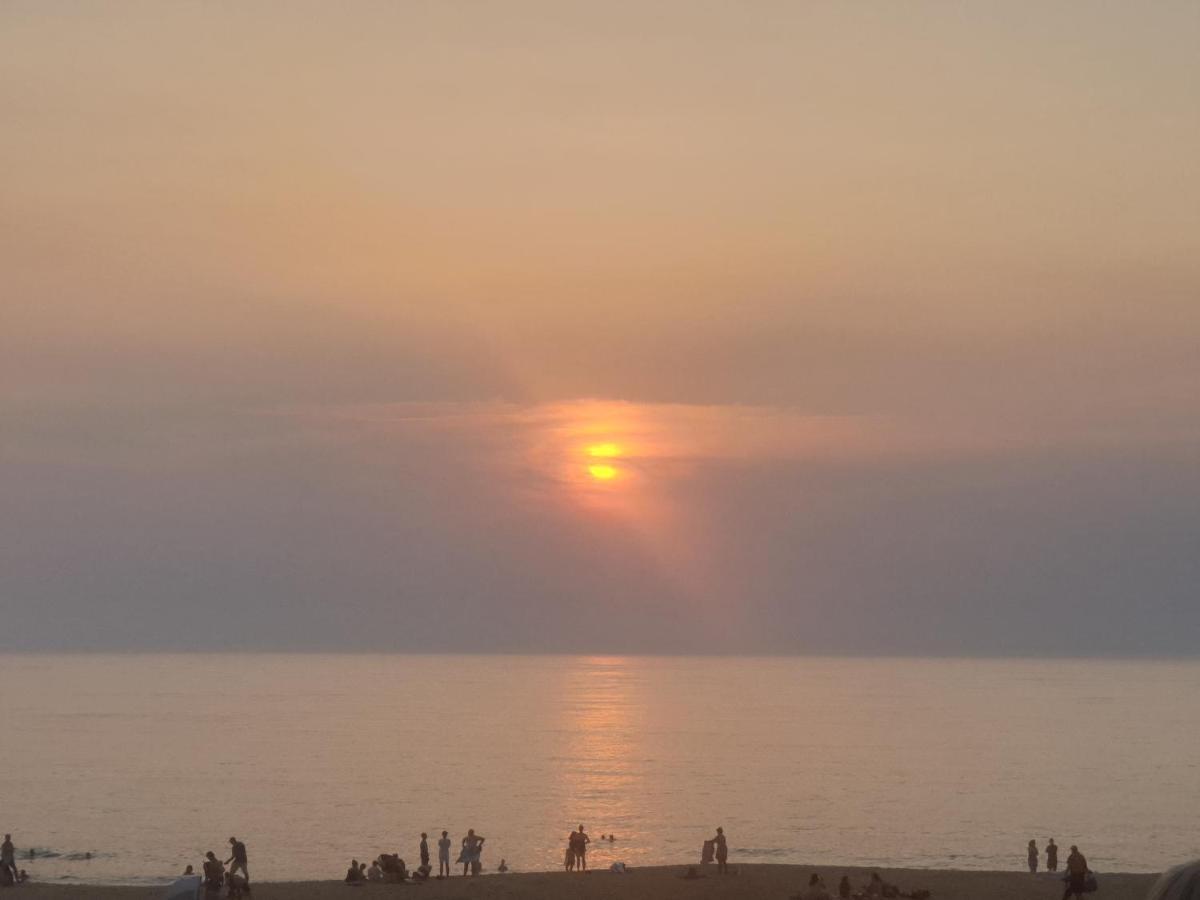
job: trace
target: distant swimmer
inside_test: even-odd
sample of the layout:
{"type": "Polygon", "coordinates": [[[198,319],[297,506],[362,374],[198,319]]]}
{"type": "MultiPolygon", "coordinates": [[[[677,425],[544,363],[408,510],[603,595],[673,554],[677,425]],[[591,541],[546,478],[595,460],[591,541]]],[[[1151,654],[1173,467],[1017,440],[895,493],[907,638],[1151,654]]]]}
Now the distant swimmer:
{"type": "Polygon", "coordinates": [[[450,851],[452,843],[448,836],[448,832],[444,830],[438,843],[439,873],[437,877],[450,876],[450,851]]]}

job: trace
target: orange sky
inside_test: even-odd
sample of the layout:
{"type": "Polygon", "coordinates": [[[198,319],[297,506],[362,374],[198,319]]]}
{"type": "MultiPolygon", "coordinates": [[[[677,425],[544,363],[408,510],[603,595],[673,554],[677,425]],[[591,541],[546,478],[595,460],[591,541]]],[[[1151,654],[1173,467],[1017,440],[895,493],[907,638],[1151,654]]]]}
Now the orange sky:
{"type": "MultiPolygon", "coordinates": [[[[1006,467],[1144,459],[1147,470],[1089,475],[1105,486],[1158,485],[1166,496],[1189,496],[1200,390],[1200,140],[1200,10],[1193,2],[1061,4],[646,3],[113,5],[7,2],[0,10],[0,163],[7,175],[0,197],[0,458],[12,508],[48,518],[25,536],[11,593],[32,611],[38,583],[68,472],[120,472],[129,539],[159,516],[191,522],[188,503],[171,513],[157,478],[192,477],[214,498],[236,481],[246,523],[279,513],[283,478],[328,489],[351,531],[380,516],[439,516],[439,484],[483,519],[442,524],[485,573],[496,521],[514,495],[526,498],[508,529],[536,549],[548,490],[576,569],[595,565],[595,594],[618,567],[624,593],[660,596],[655,578],[696,559],[684,590],[713,602],[743,588],[775,599],[798,592],[796,572],[751,576],[792,553],[813,503],[847,531],[814,562],[813,584],[833,592],[850,569],[856,517],[890,522],[853,491],[817,501],[801,481],[826,466],[857,467],[904,493],[899,466],[968,465],[1005,497],[1064,479],[1031,469],[1010,483],[1006,467]],[[397,465],[421,485],[385,510],[364,487],[397,465]],[[766,496],[790,512],[736,531],[724,524],[739,509],[775,510],[766,496]],[[575,456],[587,441],[620,443],[623,458],[599,463],[575,456]],[[615,533],[570,510],[619,512],[615,533]],[[588,465],[612,465],[616,479],[589,477],[588,465]]],[[[935,524],[979,510],[964,487],[957,512],[908,511],[935,524]]],[[[81,487],[80,522],[109,522],[111,497],[90,507],[81,487]]],[[[110,548],[112,591],[138,566],[110,548]]],[[[848,592],[880,599],[891,589],[883,576],[848,592]]],[[[1016,547],[1010,565],[1029,572],[1040,549],[1016,547]]],[[[921,561],[907,560],[895,581],[920,583],[921,561]]],[[[1086,534],[1094,520],[1064,513],[1063,528],[1086,534]]],[[[537,562],[512,567],[518,596],[537,562]]],[[[1132,535],[1115,558],[1147,559],[1132,535]]],[[[354,572],[387,568],[383,546],[354,572]]],[[[567,564],[543,572],[543,585],[566,579],[567,564]]],[[[209,519],[181,543],[207,541],[209,519]]],[[[422,591],[450,590],[429,572],[422,591]]],[[[1123,522],[1126,497],[1106,511],[1123,522]]]]}

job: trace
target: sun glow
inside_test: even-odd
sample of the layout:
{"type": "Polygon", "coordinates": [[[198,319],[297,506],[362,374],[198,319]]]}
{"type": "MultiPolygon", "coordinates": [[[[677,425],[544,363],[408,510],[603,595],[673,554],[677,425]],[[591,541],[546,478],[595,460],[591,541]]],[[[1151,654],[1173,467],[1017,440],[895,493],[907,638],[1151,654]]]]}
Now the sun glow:
{"type": "Polygon", "coordinates": [[[597,458],[609,458],[616,457],[621,455],[621,449],[616,443],[607,442],[587,447],[587,451],[590,456],[597,458]]]}
{"type": "Polygon", "coordinates": [[[613,466],[605,464],[594,464],[588,467],[588,471],[592,477],[598,480],[605,481],[616,479],[619,471],[613,466]]]}

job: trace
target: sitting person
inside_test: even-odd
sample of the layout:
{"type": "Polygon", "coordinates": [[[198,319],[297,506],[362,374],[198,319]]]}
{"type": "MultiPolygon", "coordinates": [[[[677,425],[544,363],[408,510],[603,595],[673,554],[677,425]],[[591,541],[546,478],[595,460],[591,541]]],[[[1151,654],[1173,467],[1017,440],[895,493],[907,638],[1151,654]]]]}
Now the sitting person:
{"type": "Polygon", "coordinates": [[[383,872],[380,866],[380,860],[377,859],[372,861],[371,865],[367,870],[366,876],[368,881],[375,882],[383,881],[383,872]]]}
{"type": "Polygon", "coordinates": [[[432,869],[428,863],[424,863],[411,873],[411,877],[414,882],[426,882],[431,876],[432,869]]]}
{"type": "Polygon", "coordinates": [[[502,858],[498,867],[498,872],[503,873],[507,873],[508,869],[505,858],[502,858]]]}
{"type": "Polygon", "coordinates": [[[830,895],[823,881],[818,873],[812,873],[807,886],[805,890],[795,896],[794,900],[831,900],[830,895]]]}
{"type": "Polygon", "coordinates": [[[843,875],[838,886],[838,895],[841,900],[850,900],[852,893],[852,888],[848,876],[843,875]]]}
{"type": "Polygon", "coordinates": [[[23,884],[27,882],[29,878],[29,876],[26,870],[20,869],[16,877],[16,884],[23,884]]]}
{"type": "Polygon", "coordinates": [[[354,885],[361,884],[365,879],[365,877],[359,863],[356,859],[352,859],[351,865],[345,877],[344,882],[349,885],[354,885]]]}
{"type": "Polygon", "coordinates": [[[222,861],[216,857],[213,851],[208,851],[203,866],[205,892],[214,893],[219,891],[224,882],[225,873],[222,861]]]}

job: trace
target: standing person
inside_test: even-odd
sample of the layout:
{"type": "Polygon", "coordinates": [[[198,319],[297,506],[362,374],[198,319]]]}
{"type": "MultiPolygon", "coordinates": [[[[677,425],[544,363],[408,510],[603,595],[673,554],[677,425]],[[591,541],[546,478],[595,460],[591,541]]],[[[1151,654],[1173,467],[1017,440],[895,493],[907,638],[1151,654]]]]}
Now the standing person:
{"type": "Polygon", "coordinates": [[[450,855],[451,843],[447,831],[443,831],[438,842],[439,860],[439,878],[450,875],[450,855]]]}
{"type": "Polygon", "coordinates": [[[230,864],[229,873],[234,873],[240,870],[248,885],[249,879],[247,864],[247,852],[245,844],[234,837],[230,837],[229,842],[231,846],[231,855],[230,859],[225,861],[226,866],[230,864]]]}
{"type": "Polygon", "coordinates": [[[462,840],[462,849],[460,853],[459,861],[463,863],[464,867],[463,876],[469,873],[473,875],[478,874],[481,868],[481,858],[482,846],[485,840],[483,836],[475,834],[474,829],[468,829],[468,833],[462,840]]]}
{"type": "Polygon", "coordinates": [[[1074,895],[1077,900],[1082,900],[1082,896],[1086,891],[1088,868],[1086,859],[1076,846],[1072,844],[1066,864],[1066,868],[1068,875],[1068,883],[1063,895],[1063,900],[1067,900],[1069,896],[1074,895]]]}
{"type": "Polygon", "coordinates": [[[1058,868],[1058,848],[1053,838],[1049,838],[1046,847],[1046,867],[1048,872],[1057,872],[1058,868]]]}
{"type": "Polygon", "coordinates": [[[586,859],[587,845],[590,841],[590,838],[586,833],[583,825],[581,823],[575,836],[576,842],[576,848],[577,866],[580,871],[587,871],[587,866],[586,859]]]}
{"type": "Polygon", "coordinates": [[[18,873],[15,863],[15,850],[10,834],[5,833],[4,840],[0,846],[0,867],[8,870],[15,880],[18,873]]]}
{"type": "Polygon", "coordinates": [[[1027,860],[1030,873],[1033,874],[1037,872],[1039,861],[1039,852],[1034,839],[1030,839],[1027,850],[1027,860]]]}
{"type": "Polygon", "coordinates": [[[424,867],[429,867],[430,857],[427,837],[427,833],[422,832],[419,847],[420,865],[424,867]]]}
{"type": "Polygon", "coordinates": [[[716,861],[718,874],[727,874],[727,862],[728,854],[727,841],[722,827],[718,827],[714,839],[716,861]]]}
{"type": "Polygon", "coordinates": [[[569,836],[564,858],[564,865],[567,872],[574,871],[576,864],[578,843],[577,836],[577,832],[572,831],[569,836]]]}

